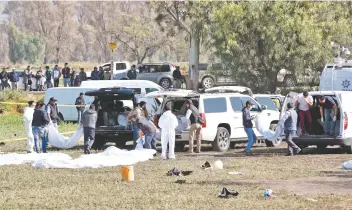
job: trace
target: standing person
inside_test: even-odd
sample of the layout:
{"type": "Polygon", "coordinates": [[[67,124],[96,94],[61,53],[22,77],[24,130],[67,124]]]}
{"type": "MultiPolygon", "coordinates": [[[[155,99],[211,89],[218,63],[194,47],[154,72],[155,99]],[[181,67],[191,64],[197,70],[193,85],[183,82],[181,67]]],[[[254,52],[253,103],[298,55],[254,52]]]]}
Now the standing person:
{"type": "Polygon", "coordinates": [[[143,111],[139,105],[137,104],[134,108],[129,114],[127,118],[127,120],[126,124],[132,123],[133,137],[133,150],[136,146],[136,142],[138,138],[138,131],[139,133],[138,124],[138,120],[144,117],[143,112],[143,111]]]}
{"type": "Polygon", "coordinates": [[[137,76],[136,66],[134,65],[132,65],[131,69],[128,71],[127,76],[130,80],[135,80],[137,76]]]}
{"type": "Polygon", "coordinates": [[[199,122],[199,118],[200,118],[199,114],[199,110],[194,106],[192,101],[191,100],[187,100],[186,103],[186,109],[187,107],[186,115],[186,119],[189,120],[191,125],[189,133],[189,153],[193,153],[194,143],[195,139],[197,143],[196,153],[200,153],[201,149],[201,143],[200,134],[202,125],[199,122]]]}
{"type": "Polygon", "coordinates": [[[99,69],[99,80],[102,80],[103,78],[104,70],[102,66],[100,66],[99,69]]]}
{"type": "Polygon", "coordinates": [[[81,121],[81,119],[83,115],[83,113],[85,109],[85,104],[84,95],[82,91],[79,96],[78,98],[77,96],[75,103],[77,111],[78,117],[77,122],[80,123],[81,121]]]}
{"type": "Polygon", "coordinates": [[[40,67],[36,74],[35,79],[36,77],[36,85],[37,91],[42,91],[42,87],[43,88],[41,85],[42,83],[42,79],[43,75],[42,72],[42,68],[40,67]]]}
{"type": "Polygon", "coordinates": [[[71,70],[68,65],[68,63],[65,63],[63,70],[62,68],[62,73],[64,80],[64,87],[67,87],[71,85],[71,70]]]}
{"type": "Polygon", "coordinates": [[[89,110],[85,111],[82,117],[82,121],[84,133],[84,153],[86,154],[90,154],[91,150],[91,146],[93,145],[95,138],[95,131],[97,119],[97,115],[94,104],[91,104],[89,108],[89,110]]]}
{"type": "Polygon", "coordinates": [[[295,109],[294,111],[294,107],[292,103],[288,103],[287,106],[287,110],[285,114],[283,116],[279,123],[284,123],[284,130],[286,138],[286,141],[288,145],[288,154],[285,155],[287,156],[293,156],[294,154],[298,154],[301,150],[292,140],[295,135],[296,135],[297,127],[297,113],[295,109]]]}
{"type": "Polygon", "coordinates": [[[55,87],[59,87],[59,81],[61,77],[61,72],[58,66],[59,65],[55,65],[54,69],[53,70],[54,88],[55,87]]]}
{"type": "Polygon", "coordinates": [[[248,142],[246,147],[245,149],[245,153],[248,155],[252,155],[251,150],[251,148],[255,142],[257,138],[253,130],[253,125],[252,120],[255,119],[255,116],[250,116],[250,111],[252,107],[252,104],[249,100],[248,102],[247,100],[246,105],[242,110],[242,117],[244,129],[246,133],[248,138],[248,142]]]}
{"type": "Polygon", "coordinates": [[[23,82],[25,91],[30,90],[29,81],[31,72],[30,71],[30,66],[26,66],[28,67],[24,70],[23,78],[23,82]]]}
{"type": "Polygon", "coordinates": [[[54,127],[57,129],[58,127],[57,123],[58,115],[59,111],[56,103],[58,101],[53,97],[52,96],[49,100],[49,102],[46,107],[46,110],[49,121],[51,121],[52,122],[54,127]]]}
{"type": "Polygon", "coordinates": [[[79,76],[80,82],[86,81],[87,79],[87,75],[85,71],[84,72],[84,68],[81,68],[80,71],[79,76]]]}
{"type": "Polygon", "coordinates": [[[49,66],[46,66],[45,78],[46,78],[47,89],[52,88],[53,86],[52,80],[53,76],[53,72],[51,71],[49,66]]]}
{"type": "Polygon", "coordinates": [[[76,74],[74,81],[74,87],[80,87],[81,83],[81,81],[79,75],[76,74]]]}
{"type": "Polygon", "coordinates": [[[19,76],[17,72],[15,72],[15,68],[13,68],[11,73],[9,75],[10,83],[11,81],[12,90],[17,90],[18,88],[18,86],[19,76]]]}
{"type": "Polygon", "coordinates": [[[1,89],[4,90],[8,87],[8,73],[7,73],[5,68],[3,68],[1,73],[0,74],[1,85],[1,89]]]}
{"type": "Polygon", "coordinates": [[[49,122],[49,120],[46,113],[45,112],[45,107],[44,103],[40,102],[37,109],[34,111],[32,123],[32,130],[34,138],[36,152],[39,153],[40,153],[39,141],[39,137],[42,141],[42,152],[45,153],[46,153],[47,141],[46,134],[47,136],[47,126],[49,122]]]}
{"type": "Polygon", "coordinates": [[[162,150],[161,159],[166,159],[166,153],[167,147],[169,144],[169,153],[168,155],[169,159],[175,159],[174,151],[175,145],[175,130],[178,125],[178,121],[175,115],[171,112],[172,109],[170,101],[165,106],[165,111],[161,116],[159,120],[158,124],[161,129],[161,138],[162,150]]]}
{"type": "Polygon", "coordinates": [[[74,81],[76,77],[76,72],[74,68],[72,68],[72,71],[70,77],[71,84],[69,85],[72,87],[74,87],[74,81]]]}
{"type": "Polygon", "coordinates": [[[137,125],[141,132],[144,134],[145,138],[144,148],[148,149],[152,149],[156,150],[156,134],[157,130],[153,123],[145,118],[142,118],[138,120],[138,124],[137,125]]]}
{"type": "Polygon", "coordinates": [[[312,119],[310,111],[310,106],[311,108],[313,104],[313,100],[312,96],[309,95],[307,91],[303,91],[303,96],[299,97],[297,101],[296,102],[296,106],[298,106],[299,112],[299,118],[302,131],[302,135],[306,135],[306,127],[305,125],[306,121],[304,120],[307,120],[308,126],[308,130],[309,134],[312,134],[312,119]]]}
{"type": "Polygon", "coordinates": [[[101,79],[106,80],[111,80],[111,75],[112,77],[110,70],[106,70],[103,75],[103,78],[101,79]]]}
{"type": "Polygon", "coordinates": [[[91,80],[100,80],[100,76],[98,71],[96,66],[95,68],[94,66],[94,69],[91,73],[91,80]]]}
{"type": "Polygon", "coordinates": [[[323,97],[325,96],[320,96],[319,101],[320,105],[320,109],[321,121],[324,122],[324,135],[329,135],[334,136],[335,134],[336,117],[337,113],[337,106],[333,98],[329,96],[323,97]]]}
{"type": "Polygon", "coordinates": [[[24,108],[24,115],[23,113],[24,118],[26,135],[27,135],[27,145],[26,149],[27,153],[32,153],[34,152],[33,147],[34,149],[34,139],[32,129],[32,123],[34,111],[34,108],[33,101],[28,101],[28,106],[24,108]]]}

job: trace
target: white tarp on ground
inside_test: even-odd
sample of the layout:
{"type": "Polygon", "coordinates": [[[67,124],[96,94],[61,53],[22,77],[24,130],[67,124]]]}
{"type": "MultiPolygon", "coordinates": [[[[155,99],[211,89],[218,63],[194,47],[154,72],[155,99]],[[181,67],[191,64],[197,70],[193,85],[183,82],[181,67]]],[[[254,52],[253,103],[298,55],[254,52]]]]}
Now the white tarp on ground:
{"type": "Polygon", "coordinates": [[[75,132],[71,137],[66,137],[59,133],[57,129],[54,127],[52,123],[51,122],[48,126],[48,139],[50,144],[55,147],[64,149],[71,148],[77,145],[77,143],[83,134],[83,130],[82,126],[79,126],[75,132]]]}
{"type": "Polygon", "coordinates": [[[352,160],[348,161],[347,161],[342,164],[342,167],[347,170],[352,170],[352,160]]]}
{"type": "Polygon", "coordinates": [[[51,153],[39,154],[35,153],[23,154],[10,154],[0,155],[0,165],[16,165],[20,164],[33,163],[32,166],[38,168],[69,168],[73,169],[80,168],[98,168],[111,166],[128,165],[132,165],[138,162],[146,161],[153,158],[153,156],[156,152],[155,150],[147,149],[134,150],[130,151],[125,150],[121,150],[113,146],[109,146],[104,152],[95,154],[86,155],[82,155],[78,158],[72,159],[69,155],[61,153],[51,153]]]}
{"type": "Polygon", "coordinates": [[[270,125],[271,121],[266,111],[262,111],[262,112],[258,114],[256,120],[255,119],[256,128],[261,135],[266,139],[273,142],[274,146],[276,146],[280,144],[282,139],[283,129],[284,129],[283,124],[284,123],[280,120],[275,130],[275,131],[270,130],[270,125]]]}

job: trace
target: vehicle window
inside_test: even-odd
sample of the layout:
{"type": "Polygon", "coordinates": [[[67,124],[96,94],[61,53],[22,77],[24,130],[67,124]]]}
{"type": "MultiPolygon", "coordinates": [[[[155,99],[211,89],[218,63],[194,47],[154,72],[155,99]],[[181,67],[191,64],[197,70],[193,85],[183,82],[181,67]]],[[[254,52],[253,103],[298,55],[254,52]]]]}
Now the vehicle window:
{"type": "Polygon", "coordinates": [[[222,97],[220,98],[211,98],[203,99],[204,105],[205,113],[219,113],[226,112],[227,110],[226,98],[222,97]]]}
{"type": "Polygon", "coordinates": [[[170,66],[171,65],[166,64],[168,65],[162,65],[161,68],[161,72],[170,72],[171,71],[170,66]]]}
{"type": "Polygon", "coordinates": [[[111,64],[107,64],[103,66],[102,66],[104,71],[112,69],[111,68],[111,64]]]}
{"type": "Polygon", "coordinates": [[[206,63],[199,63],[198,69],[200,70],[198,71],[206,71],[208,67],[208,64],[206,63]]]}
{"type": "Polygon", "coordinates": [[[156,91],[160,91],[158,89],[154,88],[144,88],[146,89],[146,93],[155,92],[156,91]]]}
{"type": "Polygon", "coordinates": [[[230,100],[233,111],[238,112],[242,111],[243,107],[244,107],[240,98],[238,97],[231,97],[230,100]]]}
{"type": "Polygon", "coordinates": [[[272,98],[273,104],[274,102],[276,109],[277,107],[277,110],[281,111],[281,103],[279,99],[277,98],[272,98]]]}
{"type": "Polygon", "coordinates": [[[126,63],[117,63],[116,65],[116,69],[114,70],[125,70],[127,68],[126,63]]]}
{"type": "Polygon", "coordinates": [[[256,97],[256,99],[259,103],[259,104],[267,106],[267,109],[270,110],[276,111],[278,110],[275,105],[273,101],[270,97],[256,97]]]}
{"type": "Polygon", "coordinates": [[[135,91],[135,94],[141,94],[141,88],[129,88],[127,89],[131,89],[135,91]]]}
{"type": "Polygon", "coordinates": [[[147,66],[146,67],[146,73],[152,73],[161,72],[161,66],[159,65],[149,65],[147,66]]]}
{"type": "Polygon", "coordinates": [[[250,101],[253,105],[252,109],[249,111],[258,111],[260,110],[257,102],[252,99],[253,98],[245,97],[241,97],[242,105],[244,108],[245,106],[247,101],[250,101]]]}

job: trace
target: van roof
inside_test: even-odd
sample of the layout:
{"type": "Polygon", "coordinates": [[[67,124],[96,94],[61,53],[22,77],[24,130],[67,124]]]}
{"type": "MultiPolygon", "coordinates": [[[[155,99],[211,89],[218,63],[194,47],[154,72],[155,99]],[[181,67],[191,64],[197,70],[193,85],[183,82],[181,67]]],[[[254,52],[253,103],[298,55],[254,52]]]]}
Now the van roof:
{"type": "Polygon", "coordinates": [[[201,96],[200,97],[209,97],[224,96],[228,96],[226,97],[233,96],[239,96],[252,97],[250,96],[245,94],[237,93],[204,93],[199,95],[201,96]]]}

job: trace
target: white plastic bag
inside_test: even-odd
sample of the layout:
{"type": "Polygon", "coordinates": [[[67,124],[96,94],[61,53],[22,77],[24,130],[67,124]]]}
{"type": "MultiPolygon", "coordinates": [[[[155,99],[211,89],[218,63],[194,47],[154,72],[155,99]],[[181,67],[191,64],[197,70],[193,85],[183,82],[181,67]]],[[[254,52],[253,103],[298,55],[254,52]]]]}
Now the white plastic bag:
{"type": "Polygon", "coordinates": [[[268,116],[267,111],[263,110],[260,114],[257,115],[256,121],[255,119],[256,128],[261,135],[267,140],[272,141],[274,146],[278,146],[281,142],[282,140],[283,128],[283,123],[281,123],[279,122],[275,130],[275,131],[270,130],[270,125],[271,121],[269,117],[268,116]]]}
{"type": "Polygon", "coordinates": [[[83,134],[83,129],[82,125],[78,126],[78,127],[74,134],[70,137],[66,137],[59,133],[57,129],[54,127],[52,123],[49,123],[48,128],[48,140],[51,145],[57,148],[68,149],[66,148],[71,148],[77,145],[78,140],[80,139],[83,134]]]}
{"type": "Polygon", "coordinates": [[[137,143],[135,148],[136,150],[140,150],[143,149],[143,146],[145,142],[145,140],[144,135],[142,138],[138,138],[136,142],[137,143]]]}

